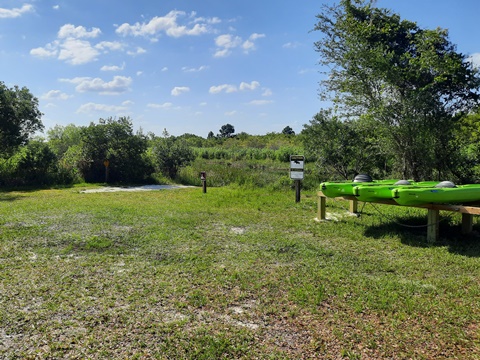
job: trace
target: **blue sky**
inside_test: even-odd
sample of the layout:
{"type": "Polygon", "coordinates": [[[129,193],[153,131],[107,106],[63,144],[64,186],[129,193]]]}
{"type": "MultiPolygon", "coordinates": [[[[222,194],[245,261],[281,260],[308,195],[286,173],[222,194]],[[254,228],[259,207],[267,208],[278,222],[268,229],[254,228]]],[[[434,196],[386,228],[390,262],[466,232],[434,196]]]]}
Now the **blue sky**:
{"type": "MultiPolygon", "coordinates": [[[[217,133],[222,125],[229,123],[239,132],[262,135],[271,132],[280,132],[289,125],[298,133],[321,108],[329,106],[318,99],[318,82],[323,78],[313,43],[321,34],[311,31],[323,4],[334,0],[201,0],[164,0],[160,1],[132,0],[0,0],[0,80],[8,86],[25,86],[39,99],[43,125],[48,129],[56,125],[87,125],[101,118],[130,116],[135,128],[161,135],[164,128],[172,135],[191,133],[206,137],[209,131],[217,133]]],[[[451,42],[457,44],[457,50],[480,62],[480,39],[477,28],[480,0],[377,0],[377,6],[389,8],[425,28],[448,28],[451,42]]]]}

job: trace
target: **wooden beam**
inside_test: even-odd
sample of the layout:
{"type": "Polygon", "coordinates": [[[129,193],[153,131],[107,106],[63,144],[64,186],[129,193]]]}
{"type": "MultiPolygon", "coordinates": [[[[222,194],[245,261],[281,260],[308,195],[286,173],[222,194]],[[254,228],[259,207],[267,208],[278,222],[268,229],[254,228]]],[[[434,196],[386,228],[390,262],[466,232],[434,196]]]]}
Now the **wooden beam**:
{"type": "Polygon", "coordinates": [[[319,195],[318,204],[318,210],[317,219],[320,220],[325,220],[326,218],[326,197],[322,194],[320,197],[319,195]]]}
{"type": "Polygon", "coordinates": [[[431,209],[438,210],[442,210],[456,212],[467,214],[480,215],[480,207],[474,206],[455,205],[433,204],[425,204],[427,205],[416,206],[418,207],[431,209]]]}
{"type": "Polygon", "coordinates": [[[473,228],[473,215],[468,213],[462,213],[462,234],[468,234],[472,232],[473,228]]]}
{"type": "Polygon", "coordinates": [[[432,243],[438,241],[439,235],[439,210],[432,209],[428,209],[428,213],[427,216],[428,220],[427,225],[427,242],[432,243]]]}
{"type": "MultiPolygon", "coordinates": [[[[411,206],[406,206],[404,207],[424,208],[428,210],[427,219],[428,217],[427,230],[427,242],[434,242],[438,240],[439,236],[439,211],[448,211],[460,213],[462,214],[462,234],[467,234],[471,232],[473,228],[473,215],[480,215],[480,203],[472,203],[468,205],[431,204],[427,204],[411,206]]],[[[325,219],[326,196],[320,191],[318,193],[319,198],[318,213],[318,219],[325,219]]],[[[357,213],[358,207],[358,199],[354,196],[343,196],[342,198],[349,201],[350,205],[350,212],[357,213]]],[[[400,206],[393,199],[391,200],[386,199],[386,200],[371,202],[374,203],[400,206]]]]}
{"type": "Polygon", "coordinates": [[[353,199],[349,201],[349,209],[350,213],[354,213],[354,214],[358,213],[358,201],[357,199],[353,199]]]}

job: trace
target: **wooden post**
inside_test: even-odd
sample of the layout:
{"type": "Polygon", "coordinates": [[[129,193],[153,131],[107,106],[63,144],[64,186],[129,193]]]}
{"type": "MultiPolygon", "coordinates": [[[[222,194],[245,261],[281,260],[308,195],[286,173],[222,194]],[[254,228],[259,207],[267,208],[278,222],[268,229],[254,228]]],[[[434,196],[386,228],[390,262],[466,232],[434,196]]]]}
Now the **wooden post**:
{"type": "Polygon", "coordinates": [[[472,232],[473,226],[473,216],[472,214],[462,213],[462,234],[468,234],[472,232]]]}
{"type": "Polygon", "coordinates": [[[432,243],[436,243],[434,242],[438,241],[439,235],[439,210],[429,209],[428,208],[428,212],[427,219],[428,217],[427,228],[427,242],[432,243]]]}
{"type": "Polygon", "coordinates": [[[318,204],[318,208],[317,219],[320,220],[325,220],[326,218],[326,197],[321,193],[319,193],[318,204]]]}
{"type": "Polygon", "coordinates": [[[300,180],[295,180],[295,192],[296,196],[295,198],[297,203],[300,202],[300,180]]]}
{"type": "Polygon", "coordinates": [[[353,199],[349,201],[349,211],[352,213],[357,213],[358,211],[358,200],[354,199],[353,199]]]}
{"type": "Polygon", "coordinates": [[[202,190],[204,194],[207,192],[206,176],[206,172],[205,171],[201,171],[203,172],[200,172],[200,177],[202,184],[202,190]]]}

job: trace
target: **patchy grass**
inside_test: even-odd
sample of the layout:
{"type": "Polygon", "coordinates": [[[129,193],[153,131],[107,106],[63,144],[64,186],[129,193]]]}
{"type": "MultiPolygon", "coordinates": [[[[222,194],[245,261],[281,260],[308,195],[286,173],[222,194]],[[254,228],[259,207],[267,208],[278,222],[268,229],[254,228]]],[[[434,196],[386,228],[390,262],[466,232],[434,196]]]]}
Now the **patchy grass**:
{"type": "Polygon", "coordinates": [[[441,242],[433,245],[425,243],[425,228],[404,227],[397,224],[420,225],[426,223],[426,214],[422,210],[385,206],[365,206],[360,217],[346,216],[347,202],[328,200],[328,211],[334,221],[314,222],[317,206],[315,193],[304,192],[301,203],[295,203],[293,192],[271,192],[233,187],[208,189],[207,195],[197,188],[162,191],[82,194],[77,186],[71,189],[0,193],[0,357],[7,359],[86,358],[145,359],[209,359],[222,358],[293,359],[304,358],[391,359],[480,358],[480,242],[477,236],[463,237],[459,235],[459,217],[442,213],[441,242]]]}

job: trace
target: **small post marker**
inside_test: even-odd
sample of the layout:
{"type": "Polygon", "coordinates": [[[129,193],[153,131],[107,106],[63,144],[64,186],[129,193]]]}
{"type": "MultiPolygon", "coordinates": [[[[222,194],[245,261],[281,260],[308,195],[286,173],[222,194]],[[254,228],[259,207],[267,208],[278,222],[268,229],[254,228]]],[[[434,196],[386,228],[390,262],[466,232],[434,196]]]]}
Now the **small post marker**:
{"type": "Polygon", "coordinates": [[[295,186],[296,202],[300,202],[300,196],[301,182],[304,178],[304,156],[302,155],[291,155],[290,158],[290,178],[295,181],[295,186]]]}
{"type": "Polygon", "coordinates": [[[107,159],[104,160],[105,172],[105,183],[108,183],[109,167],[109,160],[107,159]]]}
{"type": "Polygon", "coordinates": [[[207,192],[206,177],[206,172],[204,171],[203,170],[200,174],[200,178],[202,182],[202,187],[203,193],[206,193],[207,192]]]}

